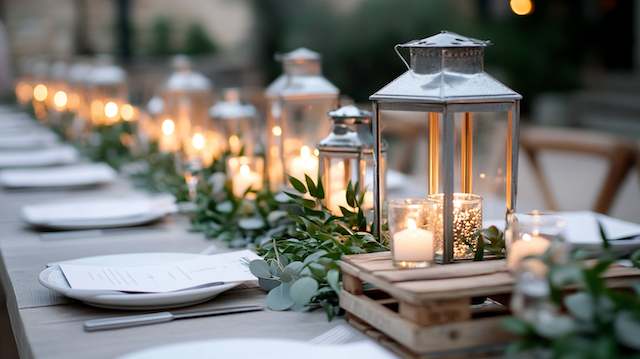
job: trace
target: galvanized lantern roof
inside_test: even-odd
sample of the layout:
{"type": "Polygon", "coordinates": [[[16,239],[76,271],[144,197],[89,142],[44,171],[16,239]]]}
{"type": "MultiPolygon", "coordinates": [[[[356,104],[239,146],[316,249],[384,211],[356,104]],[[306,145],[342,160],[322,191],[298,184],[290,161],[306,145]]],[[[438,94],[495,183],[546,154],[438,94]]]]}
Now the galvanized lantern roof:
{"type": "Polygon", "coordinates": [[[238,89],[230,89],[225,92],[224,100],[217,103],[209,109],[209,115],[213,118],[228,120],[243,118],[251,118],[256,116],[257,112],[254,106],[247,104],[243,104],[240,100],[238,89]]]}
{"type": "Polygon", "coordinates": [[[337,109],[328,113],[333,123],[333,127],[331,133],[318,144],[318,150],[323,151],[348,152],[363,152],[372,153],[374,146],[374,140],[371,128],[371,120],[372,116],[371,112],[360,109],[352,105],[348,105],[337,109]]]}
{"type": "Polygon", "coordinates": [[[321,54],[305,48],[300,48],[288,53],[277,56],[275,58],[283,63],[283,74],[268,86],[266,93],[267,97],[276,97],[281,96],[287,98],[292,98],[309,96],[328,97],[336,97],[340,91],[321,74],[321,54]]]}
{"type": "Polygon", "coordinates": [[[191,92],[210,91],[212,86],[211,81],[204,75],[192,69],[191,61],[185,55],[179,55],[173,58],[173,64],[174,72],[169,77],[165,85],[165,90],[173,92],[191,92]]]}
{"type": "Polygon", "coordinates": [[[151,116],[157,116],[162,114],[164,110],[164,102],[161,97],[157,96],[153,96],[149,101],[147,104],[147,110],[151,116]]]}
{"type": "Polygon", "coordinates": [[[444,31],[439,34],[420,40],[415,40],[396,46],[396,51],[408,68],[406,72],[369,97],[371,100],[392,101],[408,101],[436,103],[475,102],[520,100],[521,96],[488,74],[484,70],[484,48],[491,43],[467,37],[451,32],[444,31]],[[410,60],[408,64],[397,49],[409,48],[410,60]]]}
{"type": "Polygon", "coordinates": [[[89,83],[96,85],[120,85],[125,83],[126,79],[126,73],[122,68],[114,64],[110,55],[102,55],[98,57],[95,65],[92,69],[90,76],[89,83]]]}

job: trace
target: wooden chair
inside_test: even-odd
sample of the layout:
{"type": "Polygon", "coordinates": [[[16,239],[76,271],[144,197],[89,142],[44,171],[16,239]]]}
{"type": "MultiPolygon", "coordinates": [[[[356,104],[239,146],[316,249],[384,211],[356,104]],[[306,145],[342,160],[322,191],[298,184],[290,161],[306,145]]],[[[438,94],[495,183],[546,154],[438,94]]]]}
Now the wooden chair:
{"type": "Polygon", "coordinates": [[[593,211],[606,214],[610,210],[618,192],[626,177],[637,161],[640,161],[640,152],[632,141],[617,136],[584,130],[572,129],[530,127],[521,129],[520,144],[523,151],[531,163],[533,170],[542,192],[548,209],[553,210],[559,210],[558,205],[543,171],[539,161],[539,153],[543,151],[558,151],[593,156],[602,158],[608,162],[608,172],[593,207],[593,211]]]}

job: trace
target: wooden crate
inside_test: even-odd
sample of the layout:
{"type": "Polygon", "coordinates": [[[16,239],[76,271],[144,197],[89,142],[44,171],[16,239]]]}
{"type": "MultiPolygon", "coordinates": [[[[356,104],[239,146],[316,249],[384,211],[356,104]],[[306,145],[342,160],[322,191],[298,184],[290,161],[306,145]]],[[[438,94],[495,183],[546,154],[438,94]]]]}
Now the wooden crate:
{"type": "MultiPolygon", "coordinates": [[[[347,314],[347,320],[354,326],[405,358],[450,357],[479,357],[500,351],[513,337],[501,327],[502,318],[510,314],[509,303],[514,279],[507,270],[505,260],[498,260],[441,265],[420,269],[397,269],[392,264],[390,252],[345,256],[340,263],[343,275],[343,289],[340,295],[340,304],[347,314]],[[475,302],[483,303],[471,305],[475,302]]],[[[609,287],[628,287],[640,279],[640,270],[622,267],[613,267],[605,274],[609,287]]]]}

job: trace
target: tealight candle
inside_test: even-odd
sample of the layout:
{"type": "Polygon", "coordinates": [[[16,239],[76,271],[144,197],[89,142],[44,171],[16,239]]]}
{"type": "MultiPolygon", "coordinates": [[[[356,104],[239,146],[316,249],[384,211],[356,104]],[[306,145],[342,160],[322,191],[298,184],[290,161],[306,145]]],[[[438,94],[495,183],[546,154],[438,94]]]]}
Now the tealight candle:
{"type": "Polygon", "coordinates": [[[235,196],[241,198],[250,187],[253,190],[258,190],[262,189],[263,180],[262,171],[262,162],[260,158],[253,158],[244,156],[242,157],[230,157],[227,162],[227,172],[232,184],[232,191],[235,196]]]}
{"type": "Polygon", "coordinates": [[[550,243],[549,239],[537,234],[532,234],[524,233],[519,240],[513,242],[509,249],[507,260],[508,268],[513,271],[517,270],[520,264],[526,257],[542,255],[549,247],[550,243]]]}
{"type": "Polygon", "coordinates": [[[179,143],[175,133],[175,122],[171,119],[165,119],[161,125],[161,135],[159,139],[159,147],[162,152],[174,152],[178,151],[179,147],[179,143]]]}
{"type": "Polygon", "coordinates": [[[505,233],[505,238],[507,242],[507,265],[510,270],[514,272],[525,269],[533,272],[540,276],[546,274],[546,266],[544,262],[535,258],[526,258],[542,255],[551,248],[553,261],[563,261],[566,254],[563,242],[562,233],[566,223],[559,217],[538,212],[534,212],[530,214],[515,214],[509,217],[509,225],[505,233]]]}
{"type": "Polygon", "coordinates": [[[315,181],[317,177],[318,173],[318,160],[317,156],[313,155],[309,147],[307,146],[302,146],[300,150],[300,155],[293,158],[291,160],[288,167],[288,171],[289,175],[303,182],[305,181],[305,174],[311,178],[315,181]]]}
{"type": "Polygon", "coordinates": [[[424,229],[425,225],[425,211],[426,203],[422,200],[413,200],[407,199],[403,200],[390,201],[389,206],[389,225],[392,242],[392,256],[394,265],[403,268],[410,268],[427,267],[434,261],[434,237],[431,231],[424,229]]]}

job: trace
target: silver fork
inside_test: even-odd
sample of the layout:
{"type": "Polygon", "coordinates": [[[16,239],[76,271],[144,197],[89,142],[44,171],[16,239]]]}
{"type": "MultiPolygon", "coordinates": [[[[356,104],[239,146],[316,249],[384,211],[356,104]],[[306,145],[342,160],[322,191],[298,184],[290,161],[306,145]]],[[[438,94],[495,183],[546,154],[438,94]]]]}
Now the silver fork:
{"type": "Polygon", "coordinates": [[[324,333],[316,337],[312,338],[309,342],[313,344],[322,345],[326,345],[343,344],[351,341],[354,337],[353,329],[343,324],[339,324],[341,325],[336,326],[324,333]]]}

